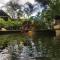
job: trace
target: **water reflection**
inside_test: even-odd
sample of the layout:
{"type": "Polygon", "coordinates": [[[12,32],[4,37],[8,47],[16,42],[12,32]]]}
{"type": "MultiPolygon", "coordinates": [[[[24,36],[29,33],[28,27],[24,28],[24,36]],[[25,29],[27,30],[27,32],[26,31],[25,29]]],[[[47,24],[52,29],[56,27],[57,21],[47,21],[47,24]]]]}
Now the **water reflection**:
{"type": "Polygon", "coordinates": [[[46,37],[42,36],[44,37],[38,36],[37,38],[37,36],[32,38],[24,36],[25,35],[15,34],[9,34],[7,35],[0,35],[0,48],[1,52],[0,53],[0,58],[1,56],[4,57],[4,55],[6,59],[0,59],[3,60],[9,60],[7,57],[11,58],[9,59],[12,60],[60,60],[60,57],[59,59],[60,55],[60,45],[58,41],[60,40],[56,40],[55,37],[46,37]],[[4,53],[3,50],[6,51],[4,49],[6,49],[7,48],[6,52],[8,49],[7,56],[5,51],[4,53]],[[3,49],[1,48],[4,46],[6,47],[3,49]],[[5,42],[6,40],[7,42],[8,43],[5,42]],[[7,43],[8,46],[6,46],[7,43]]]}

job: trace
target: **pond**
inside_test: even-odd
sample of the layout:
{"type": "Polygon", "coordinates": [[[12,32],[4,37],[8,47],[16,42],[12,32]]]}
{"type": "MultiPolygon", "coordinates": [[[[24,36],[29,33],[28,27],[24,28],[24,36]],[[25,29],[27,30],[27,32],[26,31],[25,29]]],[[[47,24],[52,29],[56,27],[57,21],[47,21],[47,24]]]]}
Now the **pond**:
{"type": "Polygon", "coordinates": [[[0,35],[0,57],[1,59],[0,60],[60,60],[60,40],[56,39],[56,37],[50,36],[39,36],[41,35],[37,36],[39,35],[33,36],[33,38],[31,38],[27,36],[23,35],[25,34],[15,33],[17,34],[13,33],[15,34],[8,34],[0,35]]]}

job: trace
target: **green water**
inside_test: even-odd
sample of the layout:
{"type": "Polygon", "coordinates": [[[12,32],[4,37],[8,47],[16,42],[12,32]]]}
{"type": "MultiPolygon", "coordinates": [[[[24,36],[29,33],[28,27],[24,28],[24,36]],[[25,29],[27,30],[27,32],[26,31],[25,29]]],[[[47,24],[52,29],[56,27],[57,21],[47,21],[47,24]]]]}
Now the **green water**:
{"type": "MultiPolygon", "coordinates": [[[[37,37],[33,37],[32,39],[35,44],[36,50],[37,48],[38,57],[35,57],[36,60],[60,60],[60,40],[56,40],[55,37],[48,37],[44,36],[46,37],[42,36],[43,37],[39,36],[35,36],[37,37]]],[[[25,36],[22,34],[9,34],[5,35],[0,35],[0,48],[4,47],[3,46],[7,47],[8,46],[10,45],[17,44],[19,45],[21,41],[25,42],[27,40],[26,36],[25,36]],[[6,46],[6,45],[7,45],[7,46],[6,46]]],[[[20,49],[21,49],[21,48],[20,47],[20,49]]],[[[13,53],[13,52],[12,51],[12,53],[13,53]]]]}
{"type": "Polygon", "coordinates": [[[7,34],[5,35],[0,35],[0,46],[2,46],[4,44],[8,44],[8,46],[11,42],[12,44],[15,43],[15,41],[20,41],[18,42],[23,41],[25,40],[25,36],[21,34],[7,34]]]}
{"type": "MultiPolygon", "coordinates": [[[[42,57],[39,59],[44,60],[60,60],[60,40],[58,38],[57,40],[55,36],[51,36],[47,35],[49,36],[44,36],[44,33],[41,37],[41,35],[37,35],[33,36],[33,39],[35,43],[37,50],[39,54],[39,57],[42,57]],[[44,57],[45,57],[45,58],[44,59],[44,57]]],[[[38,58],[37,60],[39,60],[38,58]]]]}

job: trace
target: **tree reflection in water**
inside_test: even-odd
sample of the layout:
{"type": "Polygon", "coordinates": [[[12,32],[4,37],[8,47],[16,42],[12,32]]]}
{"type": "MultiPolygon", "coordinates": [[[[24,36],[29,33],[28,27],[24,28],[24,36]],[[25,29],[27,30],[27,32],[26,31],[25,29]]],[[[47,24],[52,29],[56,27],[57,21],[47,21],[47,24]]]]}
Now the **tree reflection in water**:
{"type": "MultiPolygon", "coordinates": [[[[23,37],[19,36],[19,34],[16,35],[16,34],[11,34],[11,35],[2,35],[0,36],[0,44],[1,44],[1,42],[6,41],[8,40],[8,50],[9,50],[9,52],[12,56],[11,58],[12,58],[12,60],[21,60],[21,58],[23,55],[24,57],[28,57],[27,59],[23,59],[23,60],[27,60],[28,59],[28,60],[34,60],[35,59],[35,60],[60,60],[59,56],[60,57],[60,44],[59,43],[60,40],[57,40],[55,37],[50,37],[50,36],[48,37],[48,36],[46,37],[46,36],[40,36],[36,34],[35,36],[33,36],[33,38],[29,38],[29,37],[28,38],[25,38],[23,39],[23,37]],[[21,42],[23,40],[23,43],[24,45],[20,45],[20,43],[18,43],[18,42],[21,42]],[[25,42],[27,42],[26,44],[25,42]],[[34,57],[34,59],[32,59],[34,57]],[[17,41],[19,41],[17,42],[17,41]],[[37,56],[37,55],[39,55],[37,56]],[[2,40],[2,41],[1,40],[2,40]]],[[[1,46],[1,45],[0,46],[1,46]]]]}
{"type": "Polygon", "coordinates": [[[49,36],[49,35],[48,36],[44,36],[44,34],[43,35],[36,34],[33,36],[33,40],[35,43],[39,55],[38,56],[41,57],[41,59],[45,60],[45,59],[49,60],[50,59],[50,60],[55,60],[58,59],[59,60],[60,58],[59,57],[60,57],[60,46],[59,46],[60,44],[59,44],[59,40],[57,40],[55,36],[53,37],[53,36],[49,36]],[[45,56],[46,58],[44,58],[45,56]],[[48,59],[48,58],[50,58],[48,59]],[[57,42],[58,41],[58,42],[57,42]],[[43,58],[44,58],[44,59],[43,58]]]}

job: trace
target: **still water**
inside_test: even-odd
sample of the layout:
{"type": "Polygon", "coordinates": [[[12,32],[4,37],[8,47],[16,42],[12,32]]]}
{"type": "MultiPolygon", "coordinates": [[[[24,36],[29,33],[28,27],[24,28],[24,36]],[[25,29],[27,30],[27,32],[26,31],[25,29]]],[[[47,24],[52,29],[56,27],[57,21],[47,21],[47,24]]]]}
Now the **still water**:
{"type": "Polygon", "coordinates": [[[33,36],[35,37],[31,38],[27,36],[27,37],[22,34],[7,34],[3,35],[0,35],[0,60],[60,60],[60,40],[58,40],[54,37],[49,37],[45,36],[44,38],[44,36],[40,37],[42,36],[37,37],[33,36]]]}

